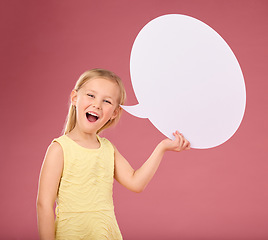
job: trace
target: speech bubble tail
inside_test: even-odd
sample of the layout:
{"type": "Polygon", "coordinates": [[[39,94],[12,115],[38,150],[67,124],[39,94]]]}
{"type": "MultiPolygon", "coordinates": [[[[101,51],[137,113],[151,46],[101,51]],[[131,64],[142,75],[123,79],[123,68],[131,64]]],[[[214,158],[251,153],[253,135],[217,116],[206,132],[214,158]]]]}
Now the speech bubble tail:
{"type": "Polygon", "coordinates": [[[146,112],[141,106],[140,104],[136,104],[138,105],[128,106],[120,105],[122,108],[130,114],[137,117],[142,118],[147,118],[149,117],[145,116],[146,112]]]}

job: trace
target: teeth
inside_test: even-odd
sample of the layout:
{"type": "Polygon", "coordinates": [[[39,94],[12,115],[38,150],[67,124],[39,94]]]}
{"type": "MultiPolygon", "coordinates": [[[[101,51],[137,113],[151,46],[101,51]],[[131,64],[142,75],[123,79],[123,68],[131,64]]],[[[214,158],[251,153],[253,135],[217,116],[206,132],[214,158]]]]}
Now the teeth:
{"type": "Polygon", "coordinates": [[[93,113],[88,112],[88,114],[93,115],[91,116],[99,117],[99,116],[93,113]]]}

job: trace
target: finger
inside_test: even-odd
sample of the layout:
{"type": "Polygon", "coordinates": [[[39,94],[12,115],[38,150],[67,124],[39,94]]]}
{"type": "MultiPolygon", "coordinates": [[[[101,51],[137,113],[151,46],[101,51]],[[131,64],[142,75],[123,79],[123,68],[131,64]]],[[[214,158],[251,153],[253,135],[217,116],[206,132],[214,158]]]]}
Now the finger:
{"type": "Polygon", "coordinates": [[[177,130],[176,133],[178,136],[178,138],[177,151],[181,151],[186,149],[189,143],[185,138],[181,132],[180,134],[177,130]]]}
{"type": "Polygon", "coordinates": [[[189,141],[187,139],[188,144],[187,145],[187,149],[190,149],[191,147],[191,145],[189,141]]]}
{"type": "Polygon", "coordinates": [[[181,135],[183,139],[183,143],[182,148],[183,150],[188,149],[190,149],[190,144],[188,140],[181,134],[181,135]]]}
{"type": "Polygon", "coordinates": [[[180,133],[177,131],[176,130],[173,134],[175,137],[175,135],[179,135],[180,133]]]}
{"type": "Polygon", "coordinates": [[[174,147],[172,147],[176,152],[179,145],[180,139],[179,135],[177,131],[175,131],[174,133],[173,131],[173,136],[176,138],[171,141],[173,142],[172,145],[174,147]]]}
{"type": "Polygon", "coordinates": [[[191,147],[191,146],[190,142],[186,139],[186,144],[187,142],[186,146],[186,150],[190,149],[191,147]]]}
{"type": "Polygon", "coordinates": [[[178,136],[179,140],[178,146],[180,149],[181,151],[184,144],[184,136],[183,138],[182,134],[179,134],[178,136]]]}
{"type": "Polygon", "coordinates": [[[181,136],[177,133],[175,137],[176,137],[175,142],[174,141],[175,145],[173,145],[177,147],[176,148],[180,147],[181,143],[181,136]]]}
{"type": "Polygon", "coordinates": [[[173,141],[177,143],[179,140],[179,135],[178,131],[177,131],[173,133],[173,135],[175,138],[173,141]]]}
{"type": "Polygon", "coordinates": [[[186,148],[187,150],[189,146],[189,142],[185,139],[183,146],[184,151],[186,148]]]}

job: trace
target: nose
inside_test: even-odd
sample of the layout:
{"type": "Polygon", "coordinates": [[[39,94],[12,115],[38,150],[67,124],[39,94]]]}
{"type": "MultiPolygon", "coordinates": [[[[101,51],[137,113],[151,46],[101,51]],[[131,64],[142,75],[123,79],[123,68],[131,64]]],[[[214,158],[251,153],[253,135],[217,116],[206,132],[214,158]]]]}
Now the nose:
{"type": "Polygon", "coordinates": [[[100,101],[96,99],[95,99],[92,105],[94,108],[98,109],[102,109],[101,106],[101,101],[100,101]]]}

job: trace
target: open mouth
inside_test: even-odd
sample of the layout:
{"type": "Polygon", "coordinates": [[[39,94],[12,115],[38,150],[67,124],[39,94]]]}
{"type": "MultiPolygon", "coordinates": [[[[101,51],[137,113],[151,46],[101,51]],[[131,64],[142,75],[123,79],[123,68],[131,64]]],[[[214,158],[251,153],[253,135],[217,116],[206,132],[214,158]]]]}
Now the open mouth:
{"type": "Polygon", "coordinates": [[[97,115],[93,113],[88,112],[87,111],[86,116],[89,122],[95,122],[99,119],[99,115],[98,117],[97,115]]]}

